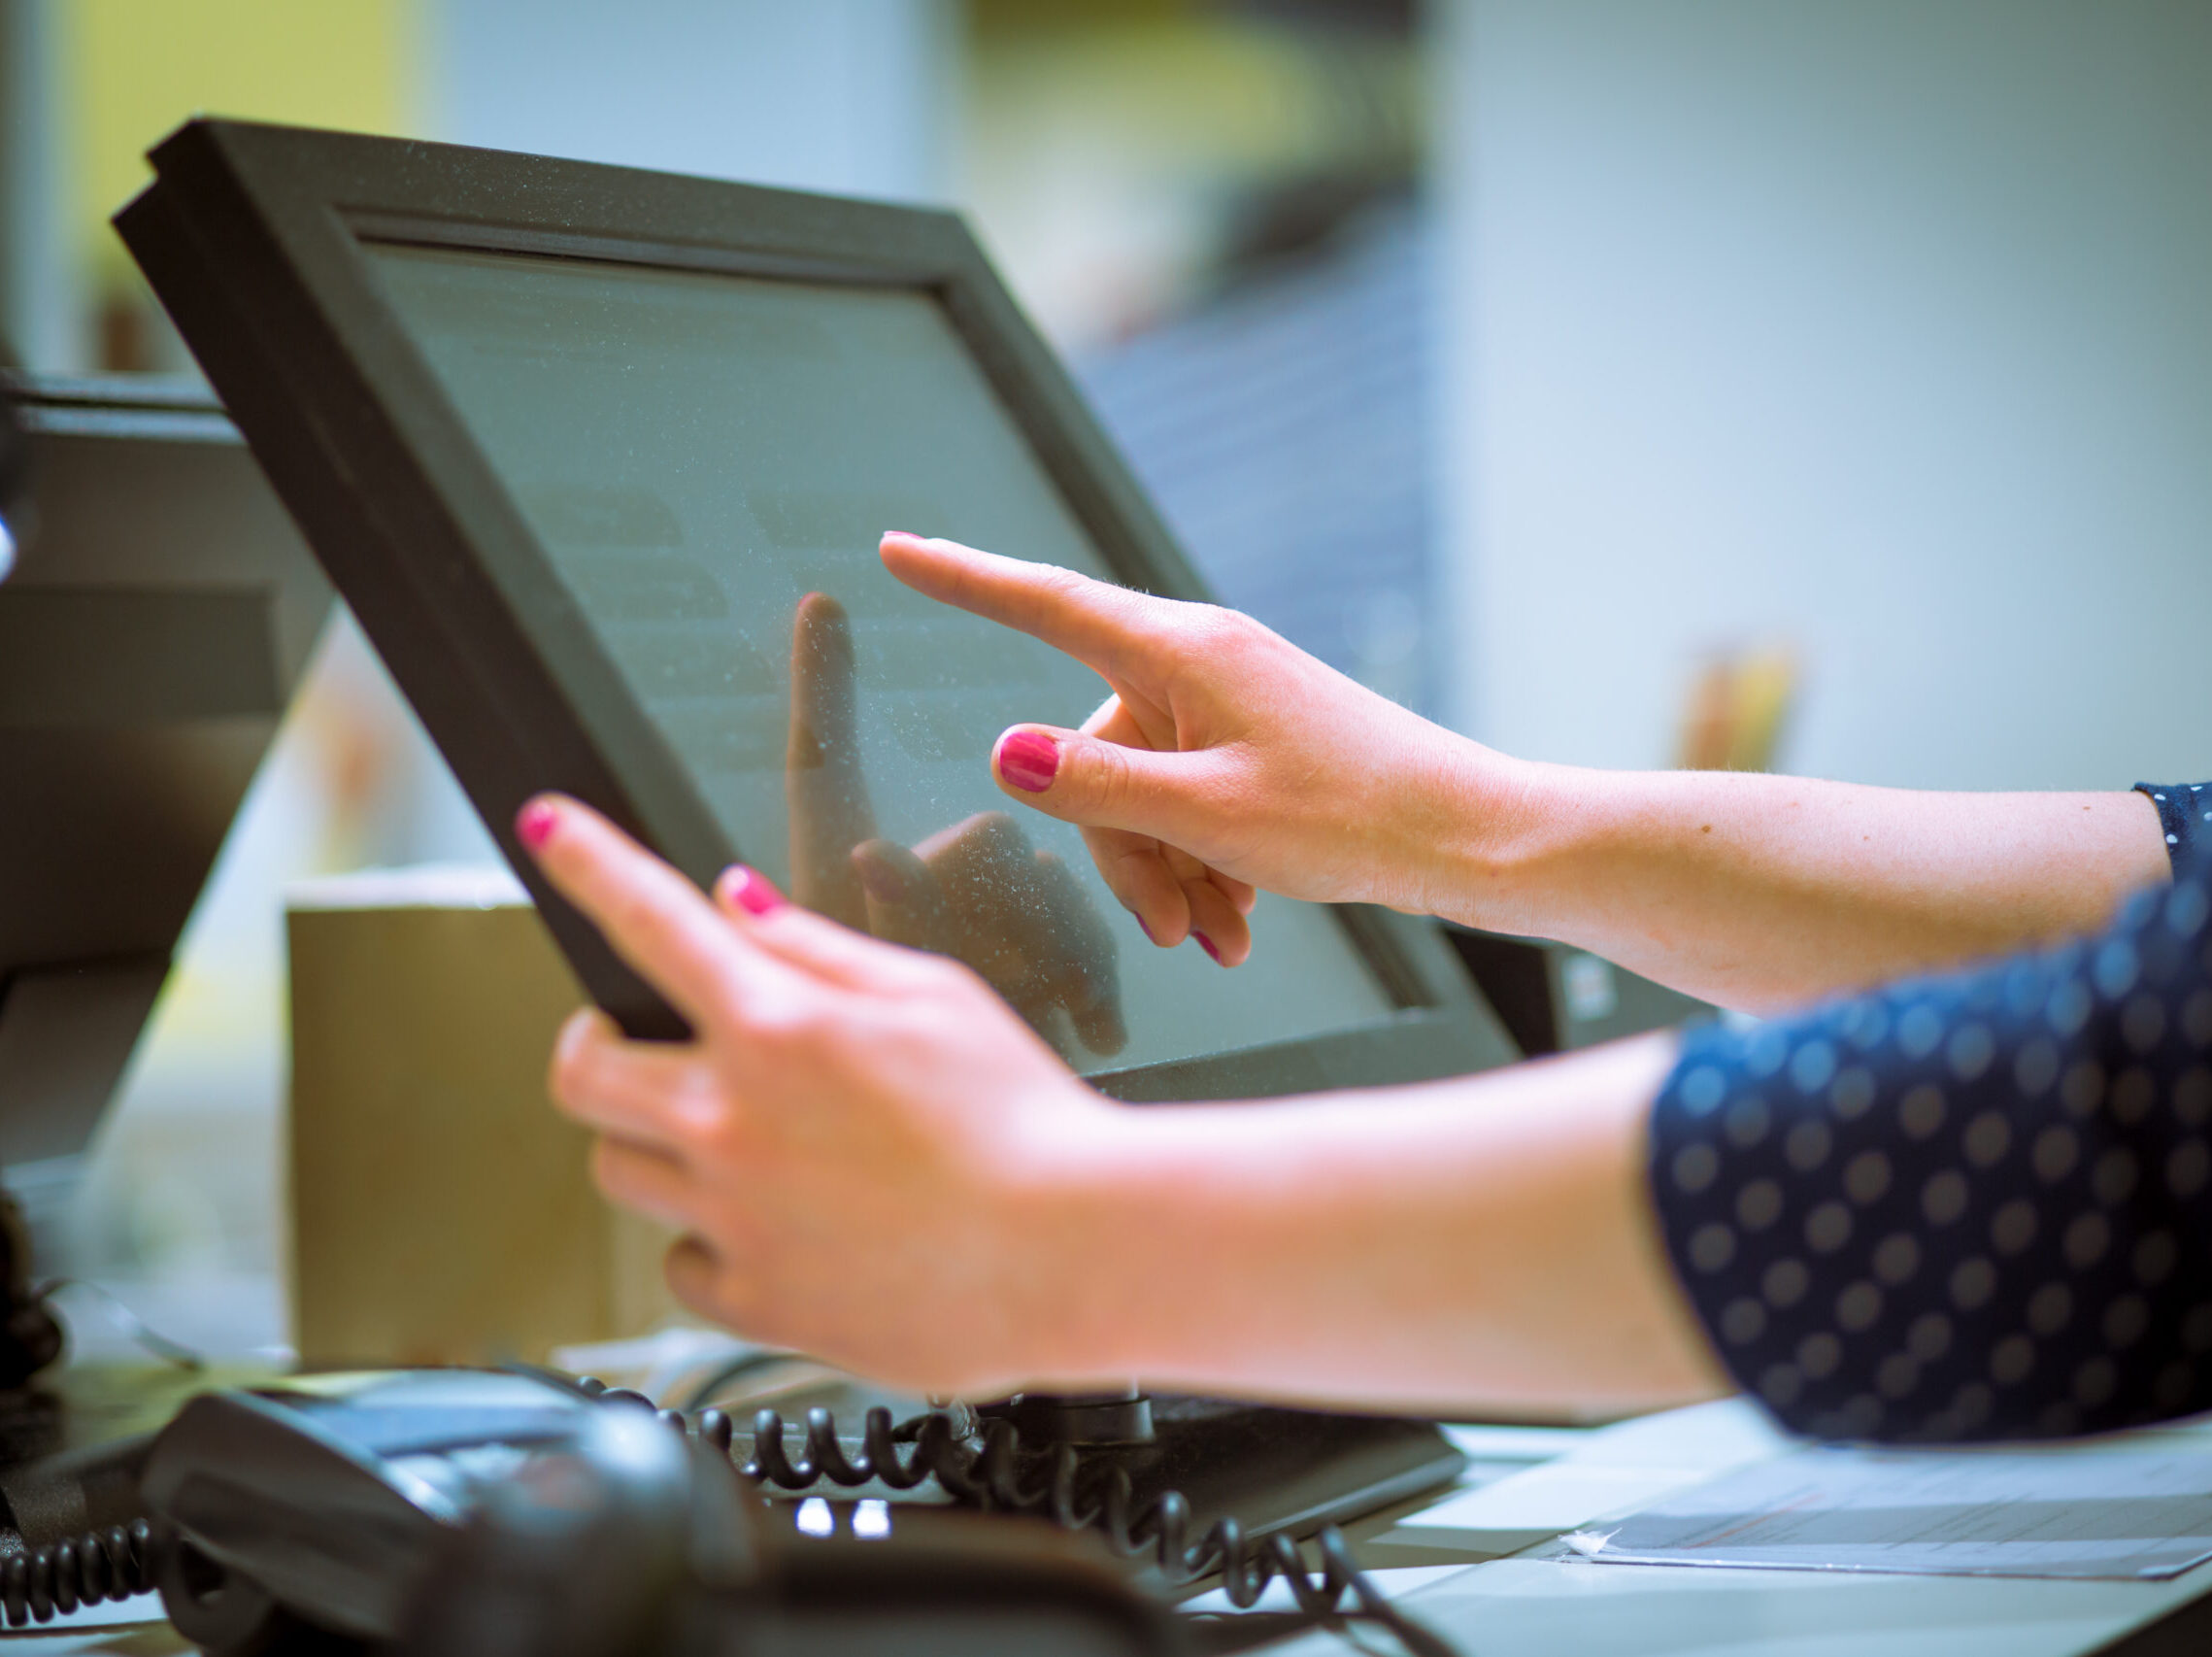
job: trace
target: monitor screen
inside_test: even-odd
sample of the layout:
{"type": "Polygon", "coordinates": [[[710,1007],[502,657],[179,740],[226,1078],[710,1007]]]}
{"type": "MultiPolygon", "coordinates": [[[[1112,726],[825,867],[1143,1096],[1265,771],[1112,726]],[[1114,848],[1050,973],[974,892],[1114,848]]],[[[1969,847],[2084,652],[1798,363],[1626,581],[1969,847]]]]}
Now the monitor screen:
{"type": "Polygon", "coordinates": [[[810,905],[883,935],[949,952],[973,964],[1083,1072],[1104,1071],[1328,1034],[1390,1019],[1394,1000],[1335,915],[1323,908],[1261,896],[1249,964],[1223,971],[1197,949],[1155,950],[1099,878],[1076,830],[1007,801],[988,772],[992,740],[1018,721],[1077,726],[1107,693],[1091,671],[1034,640],[921,597],[885,573],[875,550],[882,531],[902,528],[1114,578],[938,301],[927,289],[740,276],[579,259],[368,242],[375,276],[601,647],[746,859],[810,905]]]}

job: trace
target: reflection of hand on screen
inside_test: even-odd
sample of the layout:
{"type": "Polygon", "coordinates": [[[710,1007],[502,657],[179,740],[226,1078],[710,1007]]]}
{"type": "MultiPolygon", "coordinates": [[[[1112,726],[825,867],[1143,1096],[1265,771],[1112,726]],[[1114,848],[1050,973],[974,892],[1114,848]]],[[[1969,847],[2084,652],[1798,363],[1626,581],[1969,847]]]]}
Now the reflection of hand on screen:
{"type": "Polygon", "coordinates": [[[1063,861],[1048,851],[1034,850],[1009,813],[978,813],[928,837],[911,851],[880,838],[856,847],[852,858],[867,894],[870,930],[879,937],[953,955],[971,965],[1035,1027],[1048,1033],[1052,1008],[1064,1007],[1086,1045],[1100,1056],[1118,1052],[1127,1040],[1118,992],[1116,945],[1105,923],[1063,861]]]}
{"type": "Polygon", "coordinates": [[[1101,1056],[1119,1051],[1126,1041],[1112,933],[1072,872],[1054,854],[1033,849],[1013,818],[1002,812],[977,814],[934,833],[911,850],[878,835],[865,777],[860,769],[855,651],[847,613],[835,599],[817,592],[802,599],[794,616],[787,779],[791,893],[804,905],[878,937],[953,956],[968,964],[1050,1040],[1056,1037],[1051,1014],[1062,1007],[1088,1049],[1101,1056]]]}
{"type": "Polygon", "coordinates": [[[859,761],[855,657],[850,626],[844,607],[826,594],[811,592],[800,600],[793,619],[790,705],[786,777],[791,896],[801,904],[855,930],[868,930],[865,896],[851,855],[855,846],[876,836],[875,817],[859,761]]]}

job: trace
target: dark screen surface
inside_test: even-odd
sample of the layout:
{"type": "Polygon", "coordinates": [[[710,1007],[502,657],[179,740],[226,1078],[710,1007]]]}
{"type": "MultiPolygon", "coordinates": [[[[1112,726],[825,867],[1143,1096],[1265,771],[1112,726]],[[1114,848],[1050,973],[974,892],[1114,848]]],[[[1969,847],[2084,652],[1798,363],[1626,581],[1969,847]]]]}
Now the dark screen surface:
{"type": "Polygon", "coordinates": [[[932,294],[917,288],[825,284],[371,242],[364,246],[382,287],[603,650],[743,856],[809,905],[876,933],[967,959],[1082,1071],[1129,1067],[1376,1026],[1394,1014],[1394,999],[1329,910],[1262,896],[1249,964],[1224,972],[1196,949],[1154,950],[1099,880],[1075,830],[1008,803],[989,776],[991,741],[1016,721],[1078,725],[1106,693],[1091,672],[1038,642],[915,595],[883,571],[874,548],[884,529],[912,529],[1115,579],[932,294]]]}

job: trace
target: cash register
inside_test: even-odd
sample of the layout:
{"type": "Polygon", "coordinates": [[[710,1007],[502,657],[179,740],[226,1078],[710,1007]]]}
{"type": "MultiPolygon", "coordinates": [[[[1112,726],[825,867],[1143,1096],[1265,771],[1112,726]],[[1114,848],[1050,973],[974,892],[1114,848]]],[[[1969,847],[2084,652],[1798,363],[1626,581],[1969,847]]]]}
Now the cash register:
{"type": "MultiPolygon", "coordinates": [[[[962,816],[1010,698],[1060,708],[1091,693],[1066,662],[896,592],[866,556],[882,516],[961,529],[960,501],[987,514],[969,532],[1165,592],[1203,591],[956,220],[938,215],[318,135],[194,122],[163,151],[159,182],[119,222],[226,402],[190,386],[11,380],[29,462],[0,608],[0,738],[12,785],[0,804],[0,1160],[30,1168],[76,1156],[133,1046],[193,899],[330,606],[329,571],[503,845],[515,801],[549,785],[596,800],[696,876],[745,851],[802,891],[815,837],[854,831],[909,846],[962,816]],[[407,427],[322,352],[261,330],[313,318],[325,296],[268,289],[298,250],[225,226],[246,153],[292,176],[305,156],[381,229],[345,247],[375,272],[369,331],[394,343],[435,429],[407,427]],[[796,600],[831,592],[850,650],[855,788],[794,812],[783,761],[796,600]]],[[[493,1583],[564,1489],[634,1495],[642,1449],[599,1421],[642,1403],[557,1375],[401,1375],[283,1382],[194,1401],[151,1444],[72,1450],[51,1411],[19,1436],[1,1480],[0,1606],[15,1624],[156,1586],[179,1630],[229,1657],[309,1641],[431,1640],[422,1584],[493,1583]]],[[[1081,1531],[1157,1587],[1217,1579],[1244,1604],[1273,1575],[1292,1578],[1308,1614],[1395,1622],[1329,1526],[1450,1483],[1461,1459],[1427,1424],[1129,1392],[985,1402],[896,1422],[654,1421],[692,1448],[654,1476],[680,1507],[684,1592],[821,1580],[813,1556],[776,1553],[826,1497],[834,1536],[905,1539],[851,1561],[851,1606],[928,1554],[1070,1611],[1097,1649],[1171,1649],[1180,1634],[1036,1554],[1034,1538],[1081,1531]],[[1041,1513],[967,1537],[949,1508],[1041,1513]]],[[[1025,842],[1031,867],[1056,858],[1099,1002],[1021,1008],[1097,1088],[1132,1102],[1413,1079],[1503,1063],[1515,1049],[1435,930],[1393,915],[1262,900],[1263,967],[1239,973],[1099,944],[1088,859],[1025,842]]],[[[638,1035],[681,1037],[682,1026],[552,894],[535,895],[588,991],[638,1035]]],[[[31,1422],[55,1341],[18,1249],[17,1399],[31,1422]]]]}

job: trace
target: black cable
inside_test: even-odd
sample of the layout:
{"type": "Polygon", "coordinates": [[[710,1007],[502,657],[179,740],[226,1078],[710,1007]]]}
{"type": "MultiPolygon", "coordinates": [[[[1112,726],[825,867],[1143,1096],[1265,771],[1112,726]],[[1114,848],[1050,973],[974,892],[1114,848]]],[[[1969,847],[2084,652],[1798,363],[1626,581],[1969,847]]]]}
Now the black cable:
{"type": "Polygon", "coordinates": [[[6,1556],[0,1563],[0,1608],[10,1629],[18,1629],[33,1621],[43,1624],[82,1606],[127,1599],[154,1590],[156,1573],[155,1533],[143,1518],[128,1525],[92,1531],[31,1550],[6,1556]]]}
{"type": "Polygon", "coordinates": [[[678,1407],[687,1413],[700,1409],[712,1403],[717,1393],[738,1379],[760,1370],[789,1364],[808,1362],[795,1354],[772,1350],[754,1350],[735,1357],[719,1367],[693,1388],[688,1398],[678,1407]]]}
{"type": "MultiPolygon", "coordinates": [[[[1288,1585],[1307,1625],[1364,1620],[1388,1630],[1412,1657],[1459,1657],[1450,1644],[1394,1607],[1352,1558],[1344,1534],[1331,1524],[1316,1535],[1322,1566],[1310,1571],[1295,1540],[1282,1533],[1249,1539],[1234,1516],[1222,1518],[1192,1542],[1189,1503],[1179,1492],[1166,1492],[1138,1512],[1128,1473],[1117,1465],[1090,1478],[1075,1447],[1061,1443],[1051,1450],[1044,1478],[1033,1482],[1024,1476],[1022,1447],[1011,1422],[987,1420],[976,1435],[962,1435],[948,1414],[937,1409],[894,1425],[889,1409],[878,1406],[866,1412],[858,1456],[847,1456],[832,1412],[820,1406],[807,1411],[804,1448],[795,1462],[787,1450],[781,1413],[764,1407],[754,1414],[753,1454],[738,1470],[746,1478],[793,1494],[825,1482],[851,1490],[876,1481],[894,1491],[908,1491],[932,1478],[951,1496],[977,1508],[1047,1517],[1067,1530],[1097,1532],[1119,1559],[1149,1557],[1170,1585],[1182,1586],[1218,1572],[1231,1605],[1246,1610],[1278,1576],[1288,1585]]],[[[691,1415],[668,1408],[656,1411],[671,1427],[705,1441],[734,1462],[735,1428],[726,1412],[712,1407],[691,1415]]],[[[577,1388],[605,1402],[654,1407],[648,1398],[584,1377],[577,1388]]],[[[1041,1456],[1025,1452],[1032,1467],[1041,1456]]]]}

